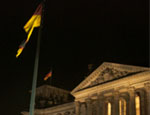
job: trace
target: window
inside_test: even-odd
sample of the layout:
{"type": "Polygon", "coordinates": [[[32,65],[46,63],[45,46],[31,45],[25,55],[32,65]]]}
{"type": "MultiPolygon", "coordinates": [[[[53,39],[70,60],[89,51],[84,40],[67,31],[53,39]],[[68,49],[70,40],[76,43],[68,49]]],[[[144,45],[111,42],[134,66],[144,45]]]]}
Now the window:
{"type": "Polygon", "coordinates": [[[119,103],[119,115],[126,115],[126,100],[122,98],[120,98],[119,103]]]}
{"type": "Polygon", "coordinates": [[[111,115],[111,103],[109,101],[107,104],[107,115],[111,115]]]}
{"type": "Polygon", "coordinates": [[[136,115],[141,115],[140,112],[141,114],[140,108],[141,104],[140,103],[140,97],[137,93],[135,96],[135,105],[136,111],[136,115]]]}

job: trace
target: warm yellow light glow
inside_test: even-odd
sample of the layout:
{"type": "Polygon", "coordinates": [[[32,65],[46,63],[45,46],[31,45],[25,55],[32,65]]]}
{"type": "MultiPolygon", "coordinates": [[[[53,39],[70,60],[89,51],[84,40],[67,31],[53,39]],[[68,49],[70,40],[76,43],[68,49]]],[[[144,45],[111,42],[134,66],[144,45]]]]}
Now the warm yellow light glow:
{"type": "Polygon", "coordinates": [[[135,103],[136,111],[136,115],[140,115],[140,98],[137,94],[135,97],[135,103]]]}
{"type": "Polygon", "coordinates": [[[121,98],[119,101],[119,115],[126,115],[126,103],[125,99],[121,98]]]}
{"type": "Polygon", "coordinates": [[[107,107],[107,115],[111,115],[111,104],[112,103],[108,102],[107,107]]]}

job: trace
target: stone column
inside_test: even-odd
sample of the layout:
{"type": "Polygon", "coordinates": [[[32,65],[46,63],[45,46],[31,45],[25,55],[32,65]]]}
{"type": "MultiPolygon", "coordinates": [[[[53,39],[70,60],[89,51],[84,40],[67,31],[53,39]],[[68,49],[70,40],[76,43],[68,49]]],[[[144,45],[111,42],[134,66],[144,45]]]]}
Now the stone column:
{"type": "Polygon", "coordinates": [[[92,106],[91,104],[92,108],[91,106],[92,110],[92,115],[100,115],[100,108],[99,103],[98,96],[94,96],[96,97],[92,98],[92,104],[91,102],[92,106]]]}
{"type": "Polygon", "coordinates": [[[146,110],[147,104],[145,107],[146,101],[145,103],[146,98],[145,93],[147,93],[142,90],[144,89],[137,90],[138,94],[139,92],[140,100],[140,110],[141,114],[139,115],[146,115],[146,110]]]}
{"type": "Polygon", "coordinates": [[[100,115],[100,109],[99,102],[98,95],[94,95],[96,96],[91,97],[92,101],[91,105],[92,103],[92,114],[96,115],[100,115]]]}
{"type": "Polygon", "coordinates": [[[129,115],[136,115],[135,102],[135,94],[134,87],[129,87],[128,91],[129,95],[129,115]]]}
{"type": "Polygon", "coordinates": [[[79,101],[75,101],[75,113],[76,115],[80,115],[80,102],[79,101]]]}
{"type": "Polygon", "coordinates": [[[119,115],[119,92],[117,91],[115,91],[114,94],[113,106],[113,110],[112,113],[113,111],[113,115],[119,115]]]}
{"type": "Polygon", "coordinates": [[[100,106],[99,99],[97,97],[96,104],[96,113],[97,111],[96,115],[100,115],[100,106]]]}
{"type": "Polygon", "coordinates": [[[101,96],[100,94],[98,99],[99,103],[99,112],[98,110],[99,115],[103,115],[104,111],[103,106],[104,108],[104,97],[101,93],[101,96]]]}
{"type": "Polygon", "coordinates": [[[145,115],[150,115],[150,82],[145,84],[146,96],[146,112],[147,114],[145,115]]]}
{"type": "Polygon", "coordinates": [[[92,115],[92,110],[91,103],[91,99],[86,99],[87,109],[87,115],[92,115]]]}
{"type": "Polygon", "coordinates": [[[82,115],[86,115],[86,110],[85,103],[82,103],[80,107],[80,114],[82,115]]]}

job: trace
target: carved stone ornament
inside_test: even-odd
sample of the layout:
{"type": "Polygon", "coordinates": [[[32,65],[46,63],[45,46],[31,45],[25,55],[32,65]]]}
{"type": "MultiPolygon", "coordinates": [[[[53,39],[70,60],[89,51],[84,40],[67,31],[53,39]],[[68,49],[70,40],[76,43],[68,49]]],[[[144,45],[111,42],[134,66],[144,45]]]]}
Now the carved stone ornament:
{"type": "Polygon", "coordinates": [[[92,81],[90,85],[91,86],[93,86],[104,82],[109,81],[123,77],[129,75],[127,74],[131,74],[131,72],[124,71],[120,71],[116,69],[108,67],[104,69],[99,75],[96,80],[92,81]]]}

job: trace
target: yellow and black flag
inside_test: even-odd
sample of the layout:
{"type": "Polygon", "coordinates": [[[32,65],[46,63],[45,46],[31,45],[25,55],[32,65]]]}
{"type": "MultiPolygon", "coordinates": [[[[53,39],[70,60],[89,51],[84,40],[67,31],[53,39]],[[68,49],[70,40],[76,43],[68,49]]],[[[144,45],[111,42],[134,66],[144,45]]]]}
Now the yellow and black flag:
{"type": "Polygon", "coordinates": [[[34,28],[37,27],[39,27],[41,23],[42,8],[42,4],[39,4],[39,5],[34,13],[27,23],[25,24],[24,29],[27,34],[27,37],[25,41],[20,45],[16,55],[16,58],[20,55],[23,50],[25,46],[29,40],[34,28]]]}

